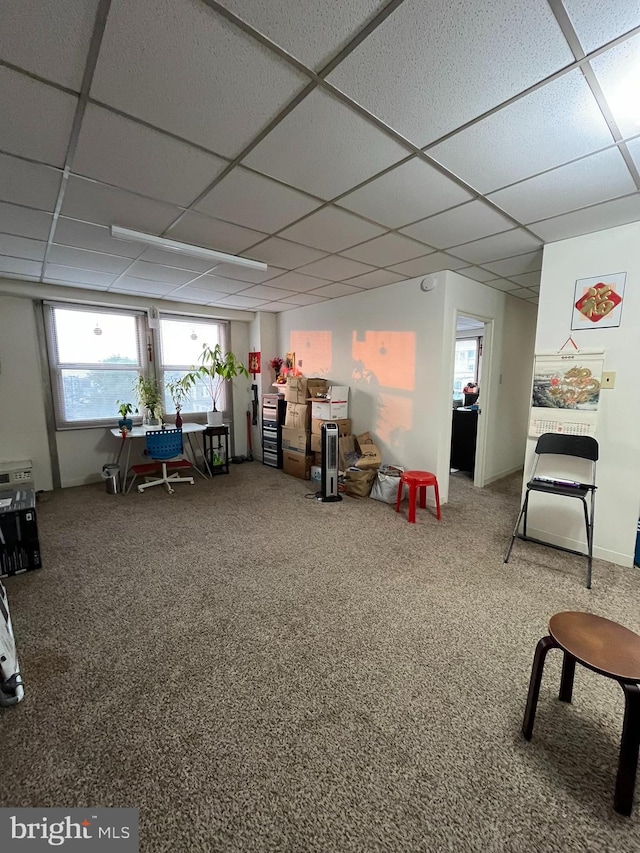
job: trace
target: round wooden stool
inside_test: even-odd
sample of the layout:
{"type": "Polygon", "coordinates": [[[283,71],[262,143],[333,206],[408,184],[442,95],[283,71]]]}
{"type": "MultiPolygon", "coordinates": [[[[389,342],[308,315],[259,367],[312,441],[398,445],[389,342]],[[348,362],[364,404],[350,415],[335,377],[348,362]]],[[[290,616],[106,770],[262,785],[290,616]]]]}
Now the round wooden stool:
{"type": "Polygon", "coordinates": [[[420,508],[426,508],[426,487],[433,486],[435,491],[436,509],[437,520],[441,520],[441,516],[438,481],[436,477],[433,473],[422,471],[413,470],[403,472],[399,482],[396,505],[396,512],[399,512],[402,499],[403,489],[405,483],[409,488],[409,494],[408,521],[415,524],[416,516],[416,493],[419,488],[420,491],[420,508]]]}
{"type": "Polygon", "coordinates": [[[531,740],[545,659],[549,649],[560,648],[564,654],[559,697],[560,701],[571,702],[575,668],[578,663],[604,676],[618,681],[625,695],[625,709],[614,798],[614,811],[626,816],[630,815],[632,808],[640,742],[640,636],[615,622],[593,614],[580,612],[563,612],[553,616],[549,623],[549,635],[540,640],[535,652],[522,731],[526,740],[531,740]]]}

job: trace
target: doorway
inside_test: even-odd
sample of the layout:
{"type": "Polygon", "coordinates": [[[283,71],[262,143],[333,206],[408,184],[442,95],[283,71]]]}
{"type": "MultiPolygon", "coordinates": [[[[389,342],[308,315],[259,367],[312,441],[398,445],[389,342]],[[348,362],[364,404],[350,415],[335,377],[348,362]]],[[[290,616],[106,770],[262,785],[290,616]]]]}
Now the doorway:
{"type": "Polygon", "coordinates": [[[456,315],[452,378],[452,423],[450,465],[450,476],[469,479],[475,487],[482,488],[485,482],[486,423],[490,403],[489,386],[491,351],[492,320],[459,310],[456,315]]]}

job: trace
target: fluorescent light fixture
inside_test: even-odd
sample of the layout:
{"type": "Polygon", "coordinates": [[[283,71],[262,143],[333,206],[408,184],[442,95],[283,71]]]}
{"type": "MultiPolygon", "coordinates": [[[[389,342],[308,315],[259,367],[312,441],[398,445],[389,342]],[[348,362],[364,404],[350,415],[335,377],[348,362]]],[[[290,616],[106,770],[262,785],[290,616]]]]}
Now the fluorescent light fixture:
{"type": "Polygon", "coordinates": [[[193,256],[213,261],[219,263],[228,263],[263,271],[267,270],[267,264],[265,263],[229,254],[190,244],[175,241],[167,238],[151,235],[121,227],[112,225],[111,230],[112,237],[132,242],[136,242],[174,252],[193,256]]]}

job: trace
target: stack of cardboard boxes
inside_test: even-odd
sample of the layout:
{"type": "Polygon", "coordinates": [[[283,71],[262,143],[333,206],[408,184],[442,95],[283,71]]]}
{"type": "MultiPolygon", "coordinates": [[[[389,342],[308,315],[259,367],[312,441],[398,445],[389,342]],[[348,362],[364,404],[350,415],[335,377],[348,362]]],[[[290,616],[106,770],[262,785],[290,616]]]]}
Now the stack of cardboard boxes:
{"type": "Polygon", "coordinates": [[[284,391],[287,404],[285,424],[282,430],[282,452],[284,472],[302,479],[309,479],[313,475],[313,479],[320,479],[321,454],[320,431],[322,423],[329,420],[339,424],[340,434],[349,434],[351,430],[351,422],[348,418],[348,386],[332,386],[328,380],[300,377],[288,377],[284,391]]]}

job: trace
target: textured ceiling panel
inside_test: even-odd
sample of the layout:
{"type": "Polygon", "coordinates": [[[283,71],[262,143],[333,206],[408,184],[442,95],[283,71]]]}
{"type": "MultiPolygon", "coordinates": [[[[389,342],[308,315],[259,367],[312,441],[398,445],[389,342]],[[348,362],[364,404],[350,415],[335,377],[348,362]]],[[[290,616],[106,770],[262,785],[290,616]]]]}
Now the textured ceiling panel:
{"type": "Polygon", "coordinates": [[[638,96],[640,89],[640,34],[599,56],[591,62],[593,68],[620,130],[624,137],[636,135],[640,129],[640,100],[638,96]]]}
{"type": "Polygon", "coordinates": [[[255,41],[228,23],[197,0],[113,0],[91,91],[93,97],[226,156],[236,155],[266,123],[301,89],[306,79],[255,41]],[[151,46],[147,51],[139,48],[144,44],[151,46]]]}
{"type": "Polygon", "coordinates": [[[509,257],[529,251],[540,245],[540,241],[521,229],[514,230],[482,239],[453,248],[452,253],[475,264],[484,264],[485,262],[509,257]]]}
{"type": "Polygon", "coordinates": [[[494,272],[499,276],[508,276],[522,274],[529,272],[541,270],[542,264],[542,251],[536,251],[522,254],[518,256],[496,261],[492,261],[485,264],[486,268],[494,272]]]}
{"type": "Polygon", "coordinates": [[[406,0],[403,4],[327,78],[332,83],[420,147],[424,146],[544,78],[570,62],[573,57],[545,0],[498,0],[479,3],[466,0],[406,0]]]}
{"type": "Polygon", "coordinates": [[[363,288],[374,288],[387,285],[401,281],[406,276],[384,269],[379,269],[372,272],[349,279],[345,279],[346,283],[363,288]]]}
{"type": "Polygon", "coordinates": [[[98,4],[98,0],[57,0],[53,3],[40,0],[4,0],[0,5],[0,58],[44,78],[76,90],[80,88],[98,4]]]}
{"type": "MultiPolygon", "coordinates": [[[[175,227],[170,228],[169,237],[174,240],[181,241],[233,254],[240,252],[262,239],[265,235],[260,232],[198,214],[189,212],[175,227]]],[[[255,257],[252,253],[251,257],[255,257]]]]}
{"type": "Polygon", "coordinates": [[[432,273],[447,269],[450,270],[456,270],[467,265],[467,261],[454,258],[450,255],[440,252],[434,252],[427,256],[419,258],[394,265],[391,269],[394,271],[407,277],[415,277],[432,273]]]}
{"type": "Polygon", "coordinates": [[[546,220],[533,226],[543,239],[547,242],[552,242],[633,222],[640,220],[640,193],[635,194],[624,198],[618,199],[546,220]]]}
{"type": "Polygon", "coordinates": [[[0,154],[0,199],[4,201],[50,211],[54,211],[62,173],[55,169],[21,160],[4,154],[0,154]]]}
{"type": "Polygon", "coordinates": [[[640,138],[639,138],[627,143],[628,149],[639,171],[640,169],[640,138]]]}
{"type": "Polygon", "coordinates": [[[478,239],[513,228],[513,222],[495,211],[481,201],[473,201],[401,229],[403,233],[437,248],[447,248],[453,245],[478,239]]]}
{"type": "Polygon", "coordinates": [[[369,122],[327,93],[317,90],[307,97],[268,134],[244,160],[247,165],[324,199],[331,199],[402,159],[408,154],[407,150],[369,122]]]}
{"type": "Polygon", "coordinates": [[[332,0],[316,0],[312,3],[293,3],[289,0],[221,0],[221,4],[311,68],[319,70],[370,20],[377,11],[386,5],[387,0],[341,0],[340,4],[332,0]]]}
{"type": "Polygon", "coordinates": [[[425,245],[398,234],[390,233],[344,251],[345,256],[380,267],[389,266],[424,255],[431,247],[425,245]]]}
{"type": "Polygon", "coordinates": [[[293,269],[316,260],[325,256],[326,252],[321,251],[286,240],[277,237],[273,237],[252,248],[250,254],[252,258],[263,261],[268,264],[275,263],[286,269],[293,269]]]}
{"type": "Polygon", "coordinates": [[[42,263],[24,259],[2,256],[0,259],[0,273],[8,275],[15,275],[29,279],[39,277],[42,270],[42,263]]]}
{"type": "Polygon", "coordinates": [[[46,243],[34,239],[0,233],[0,255],[6,255],[12,257],[30,260],[42,261],[44,257],[46,243]]]}
{"type": "Polygon", "coordinates": [[[94,225],[72,219],[59,217],[55,233],[55,242],[63,245],[103,252],[114,255],[118,255],[129,258],[137,258],[140,254],[142,246],[127,241],[111,238],[110,229],[105,226],[94,225]]]}
{"type": "Polygon", "coordinates": [[[52,220],[52,214],[41,211],[4,203],[0,203],[0,232],[20,236],[28,237],[40,240],[47,240],[52,220]]]}
{"type": "Polygon", "coordinates": [[[116,275],[106,273],[75,268],[54,264],[46,264],[44,278],[46,282],[50,280],[60,283],[68,284],[74,286],[88,287],[92,289],[106,289],[116,280],[116,275]]]}
{"type": "Polygon", "coordinates": [[[296,272],[317,276],[331,280],[339,281],[351,277],[373,271],[374,267],[352,260],[338,256],[333,255],[299,268],[296,272]]]}
{"type": "Polygon", "coordinates": [[[63,202],[61,212],[64,216],[110,227],[114,224],[144,232],[158,234],[170,224],[180,213],[179,209],[164,203],[153,201],[122,190],[110,187],[80,178],[70,177],[63,202]]]}
{"type": "Polygon", "coordinates": [[[565,75],[430,150],[429,154],[457,175],[483,192],[488,192],[610,145],[614,140],[592,94],[580,71],[576,70],[565,75]]]}
{"type": "Polygon", "coordinates": [[[93,252],[64,246],[52,245],[48,255],[48,263],[108,273],[117,275],[125,271],[130,263],[129,259],[112,255],[93,252]]]}
{"type": "Polygon", "coordinates": [[[327,207],[285,230],[282,236],[328,252],[338,252],[348,247],[384,233],[384,229],[339,209],[335,207],[327,207]]]}
{"type": "Polygon", "coordinates": [[[331,284],[329,280],[322,279],[316,276],[311,276],[296,271],[289,272],[275,279],[272,283],[274,286],[279,287],[295,292],[306,292],[312,290],[325,284],[331,284]]]}
{"type": "Polygon", "coordinates": [[[590,52],[632,29],[640,25],[640,3],[636,0],[607,0],[603,4],[602,0],[564,0],[564,5],[567,11],[585,52],[590,52]]]}

